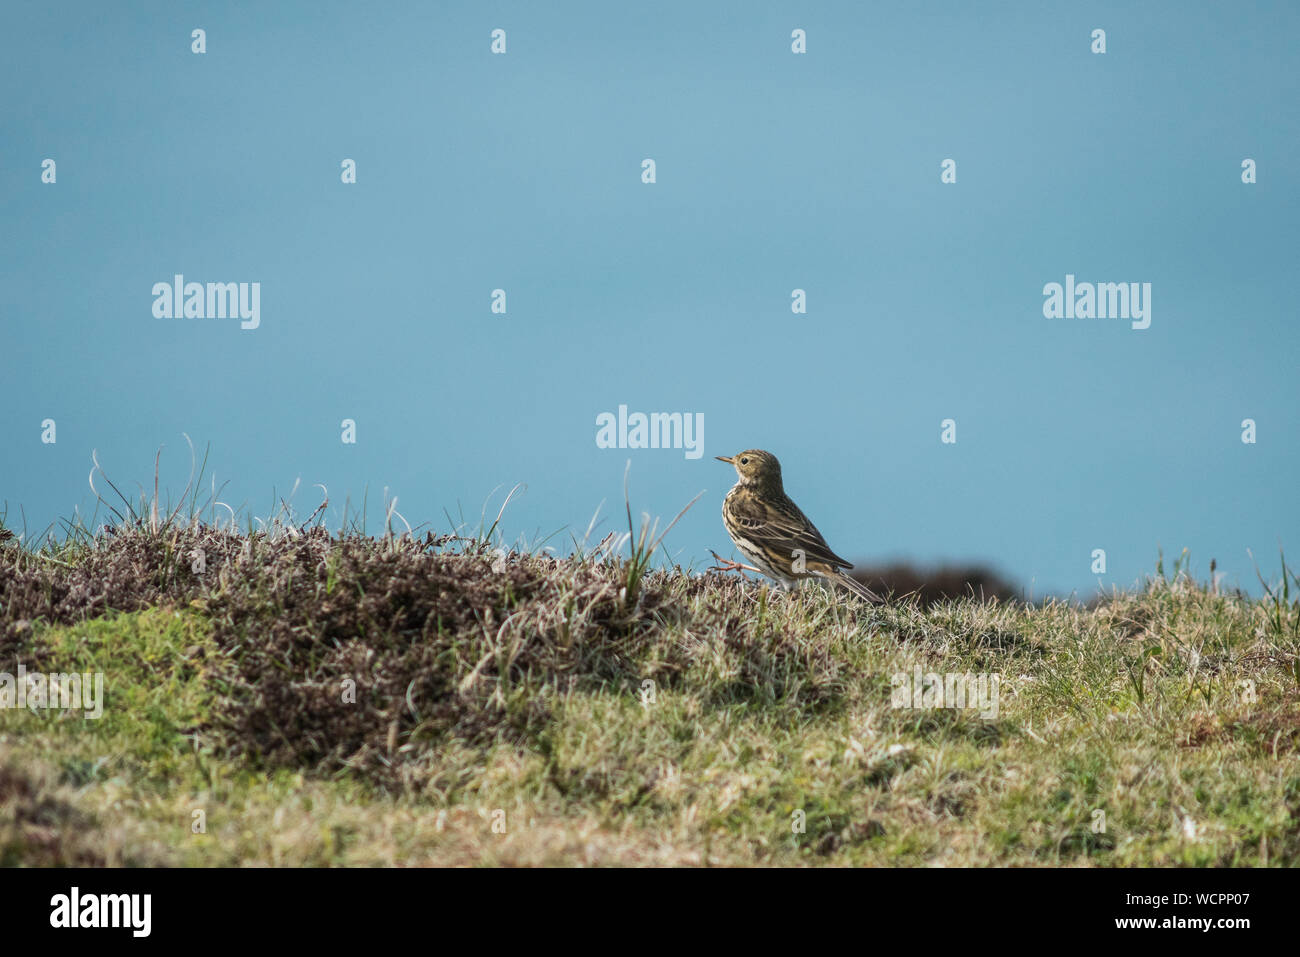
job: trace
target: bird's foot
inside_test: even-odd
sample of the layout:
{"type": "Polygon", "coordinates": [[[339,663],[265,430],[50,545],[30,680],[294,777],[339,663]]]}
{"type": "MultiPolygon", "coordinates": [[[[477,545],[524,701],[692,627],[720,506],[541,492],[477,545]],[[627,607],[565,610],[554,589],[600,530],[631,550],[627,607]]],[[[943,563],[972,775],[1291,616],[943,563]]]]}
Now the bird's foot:
{"type": "Polygon", "coordinates": [[[708,570],[725,572],[746,570],[760,575],[764,574],[761,570],[755,567],[732,560],[724,559],[711,549],[710,551],[718,565],[711,566],[708,570]]]}

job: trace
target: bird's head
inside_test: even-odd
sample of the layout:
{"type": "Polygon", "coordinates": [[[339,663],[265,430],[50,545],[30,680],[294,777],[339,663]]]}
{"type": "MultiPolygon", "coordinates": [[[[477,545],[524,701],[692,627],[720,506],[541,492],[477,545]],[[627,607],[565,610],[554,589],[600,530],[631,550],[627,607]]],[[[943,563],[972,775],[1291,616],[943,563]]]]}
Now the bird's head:
{"type": "Polygon", "coordinates": [[[781,469],[777,458],[770,453],[762,450],[750,449],[729,457],[717,456],[718,460],[731,464],[737,471],[740,485],[751,485],[781,490],[782,486],[781,469]]]}

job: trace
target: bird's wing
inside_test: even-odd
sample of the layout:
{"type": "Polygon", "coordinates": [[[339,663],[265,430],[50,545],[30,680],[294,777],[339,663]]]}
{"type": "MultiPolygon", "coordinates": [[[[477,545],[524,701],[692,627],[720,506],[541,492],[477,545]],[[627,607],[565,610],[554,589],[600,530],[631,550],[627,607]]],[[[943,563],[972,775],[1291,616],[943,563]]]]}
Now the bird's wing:
{"type": "Polygon", "coordinates": [[[787,499],[780,503],[766,502],[755,497],[728,499],[726,503],[732,521],[753,541],[789,560],[796,549],[803,551],[806,561],[817,561],[845,568],[853,568],[852,564],[834,553],[816,528],[793,502],[787,499]]]}

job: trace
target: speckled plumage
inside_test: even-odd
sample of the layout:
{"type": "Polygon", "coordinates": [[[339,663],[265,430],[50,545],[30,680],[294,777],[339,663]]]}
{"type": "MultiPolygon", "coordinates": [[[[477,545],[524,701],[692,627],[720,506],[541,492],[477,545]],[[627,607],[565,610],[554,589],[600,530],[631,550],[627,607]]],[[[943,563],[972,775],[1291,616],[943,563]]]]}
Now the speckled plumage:
{"type": "Polygon", "coordinates": [[[869,601],[878,602],[877,596],[845,573],[853,565],[832,551],[819,531],[784,491],[780,465],[775,456],[763,450],[748,450],[733,456],[716,458],[735,467],[740,479],[725,498],[722,510],[724,524],[737,549],[764,574],[788,588],[802,579],[819,578],[834,582],[869,601]]]}

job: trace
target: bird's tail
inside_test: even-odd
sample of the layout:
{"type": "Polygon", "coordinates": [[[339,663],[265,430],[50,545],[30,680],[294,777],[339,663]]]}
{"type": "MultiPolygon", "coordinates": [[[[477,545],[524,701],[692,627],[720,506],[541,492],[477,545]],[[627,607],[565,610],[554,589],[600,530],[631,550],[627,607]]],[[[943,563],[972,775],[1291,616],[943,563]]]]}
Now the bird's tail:
{"type": "Polygon", "coordinates": [[[832,579],[838,584],[872,604],[879,604],[883,602],[881,598],[865,586],[841,570],[837,570],[832,579]]]}

